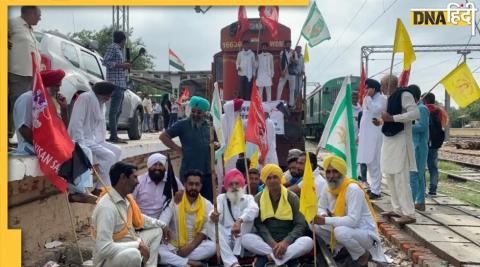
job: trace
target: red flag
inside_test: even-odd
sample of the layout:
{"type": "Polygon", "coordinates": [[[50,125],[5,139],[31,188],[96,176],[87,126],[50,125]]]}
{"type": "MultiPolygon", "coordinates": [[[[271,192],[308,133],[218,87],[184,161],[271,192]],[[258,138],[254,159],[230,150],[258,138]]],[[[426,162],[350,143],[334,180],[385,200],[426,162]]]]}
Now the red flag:
{"type": "Polygon", "coordinates": [[[177,103],[181,104],[187,100],[189,98],[190,94],[188,87],[185,86],[183,90],[182,94],[179,98],[177,102],[177,103]]]}
{"type": "Polygon", "coordinates": [[[362,60],[361,69],[361,73],[360,77],[358,95],[358,100],[361,107],[363,105],[363,101],[366,94],[366,90],[365,86],[366,76],[365,69],[362,60]]]}
{"type": "Polygon", "coordinates": [[[261,23],[269,30],[273,39],[277,39],[278,37],[278,26],[279,10],[278,6],[260,6],[259,9],[261,23]]]}
{"type": "Polygon", "coordinates": [[[32,120],[33,142],[34,148],[39,164],[41,171],[49,178],[50,182],[62,192],[67,191],[67,181],[58,175],[58,171],[63,163],[72,157],[72,153],[74,149],[74,145],[65,127],[63,122],[58,116],[54,105],[51,98],[47,93],[43,85],[42,79],[36,62],[32,52],[32,60],[34,79],[33,83],[32,108],[32,120]]]}
{"type": "Polygon", "coordinates": [[[236,39],[239,40],[240,40],[243,35],[249,28],[249,21],[247,15],[246,8],[243,6],[239,6],[238,15],[237,31],[236,35],[236,39]]]}
{"type": "Polygon", "coordinates": [[[256,81],[254,81],[252,91],[251,100],[248,114],[247,129],[245,136],[246,141],[257,144],[261,153],[260,159],[260,163],[264,162],[266,155],[268,151],[268,144],[266,132],[266,122],[264,110],[262,105],[262,101],[259,95],[258,90],[256,85],[256,81]]]}
{"type": "Polygon", "coordinates": [[[406,70],[404,69],[401,74],[399,80],[399,87],[404,87],[408,86],[409,79],[410,73],[410,69],[406,70]]]}

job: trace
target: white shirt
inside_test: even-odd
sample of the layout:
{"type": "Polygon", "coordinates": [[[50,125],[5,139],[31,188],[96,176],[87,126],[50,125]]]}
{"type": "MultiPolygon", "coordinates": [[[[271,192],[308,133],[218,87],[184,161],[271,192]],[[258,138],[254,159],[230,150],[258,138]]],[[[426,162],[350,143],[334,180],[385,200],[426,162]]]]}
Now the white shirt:
{"type": "MultiPolygon", "coordinates": [[[[160,220],[166,222],[169,226],[172,232],[172,240],[178,240],[178,235],[177,237],[178,229],[177,231],[179,222],[178,219],[179,214],[178,205],[172,201],[169,206],[160,216],[160,220]]],[[[205,202],[205,220],[201,231],[200,232],[207,236],[208,236],[210,230],[211,224],[209,223],[209,219],[208,215],[212,212],[213,206],[211,202],[204,198],[203,199],[205,202]]],[[[193,230],[195,226],[195,221],[196,217],[195,214],[189,214],[185,212],[186,218],[187,242],[189,243],[193,241],[194,237],[193,236],[193,230]]]]}
{"type": "Polygon", "coordinates": [[[245,51],[243,50],[237,54],[236,65],[238,72],[238,76],[246,76],[250,82],[255,70],[255,57],[254,53],[250,50],[245,51]],[[240,66],[240,70],[238,70],[239,68],[240,66]]]}
{"type": "Polygon", "coordinates": [[[268,150],[265,161],[266,161],[266,164],[270,163],[278,165],[278,160],[276,148],[276,139],[275,126],[273,121],[269,118],[267,119],[266,120],[266,130],[268,146],[268,150]]]}
{"type": "Polygon", "coordinates": [[[225,228],[230,229],[233,225],[235,221],[233,220],[232,215],[237,220],[242,219],[244,223],[249,222],[253,222],[256,217],[257,217],[259,212],[259,208],[255,201],[253,196],[249,194],[244,194],[238,203],[235,204],[231,203],[231,209],[233,214],[231,215],[228,207],[226,194],[221,194],[217,196],[217,208],[220,215],[219,220],[219,224],[223,225],[225,228]]]}
{"type": "MultiPolygon", "coordinates": [[[[113,241],[113,233],[118,232],[124,228],[124,220],[126,221],[129,204],[128,200],[123,198],[114,188],[111,191],[100,199],[93,212],[92,217],[92,224],[96,232],[94,256],[93,258],[94,266],[102,266],[105,260],[113,257],[123,250],[129,248],[138,248],[140,241],[138,238],[128,235],[119,241],[113,241]]],[[[167,225],[160,220],[154,219],[147,216],[143,215],[144,224],[143,229],[157,228],[158,227],[163,228],[167,225]]]]}
{"type": "Polygon", "coordinates": [[[272,86],[272,79],[274,75],[274,69],[273,56],[271,53],[267,52],[263,52],[258,55],[258,59],[257,66],[258,64],[257,74],[257,78],[256,82],[258,87],[265,87],[272,86]]]}
{"type": "MultiPolygon", "coordinates": [[[[356,229],[361,229],[376,232],[376,226],[365,198],[365,192],[356,184],[351,184],[347,186],[346,201],[345,216],[341,217],[325,217],[325,225],[332,225],[335,227],[344,226],[356,229]]],[[[328,192],[328,186],[326,186],[320,196],[318,207],[318,215],[326,215],[328,214],[327,210],[331,212],[335,209],[336,197],[328,192]]]]}
{"type": "Polygon", "coordinates": [[[153,109],[151,99],[145,98],[144,97],[143,104],[142,102],[145,112],[148,114],[152,114],[153,109]]]}
{"type": "Polygon", "coordinates": [[[153,108],[153,113],[156,114],[160,114],[162,111],[161,105],[159,103],[155,103],[154,107],[153,108]]]}
{"type": "MultiPolygon", "coordinates": [[[[163,210],[163,206],[166,199],[164,192],[166,182],[167,174],[166,172],[164,179],[157,184],[150,178],[148,172],[146,173],[138,177],[138,184],[135,188],[132,194],[136,201],[139,207],[142,211],[142,213],[153,218],[159,218],[163,210]]],[[[177,186],[179,191],[184,190],[184,187],[180,180],[176,177],[177,186]]],[[[172,202],[174,196],[172,196],[172,202]]]]}
{"type": "Polygon", "coordinates": [[[401,98],[402,104],[402,113],[392,117],[395,122],[400,122],[404,123],[404,130],[394,136],[389,137],[387,136],[383,136],[383,141],[381,151],[381,168],[383,173],[390,174],[395,174],[404,171],[417,171],[415,156],[415,152],[413,148],[412,127],[412,121],[413,121],[419,118],[420,114],[419,110],[411,93],[403,93],[401,98]],[[405,170],[405,166],[407,166],[408,170],[405,170]]]}
{"type": "Polygon", "coordinates": [[[8,72],[18,75],[25,76],[32,76],[32,58],[31,53],[34,53],[37,64],[40,65],[41,58],[39,49],[39,45],[35,37],[32,27],[21,17],[15,17],[17,18],[10,19],[8,25],[8,40],[12,43],[12,47],[8,51],[8,56],[9,60],[8,65],[8,72]]]}
{"type": "Polygon", "coordinates": [[[81,94],[76,101],[73,108],[68,129],[69,134],[74,141],[86,146],[100,143],[105,141],[106,135],[105,108],[105,103],[101,104],[93,91],[89,91],[81,94]]]}
{"type": "Polygon", "coordinates": [[[32,90],[24,93],[18,97],[14,104],[13,115],[13,121],[16,132],[18,145],[17,148],[17,152],[20,153],[35,154],[33,148],[32,144],[29,144],[23,137],[18,130],[24,125],[32,130],[32,119],[33,121],[32,114],[32,90]]]}
{"type": "MultiPolygon", "coordinates": [[[[315,190],[316,191],[317,199],[320,199],[320,197],[326,187],[327,183],[325,178],[321,175],[320,170],[318,167],[313,171],[314,178],[315,190]]],[[[298,185],[300,189],[303,182],[303,178],[302,180],[298,185]]]]}

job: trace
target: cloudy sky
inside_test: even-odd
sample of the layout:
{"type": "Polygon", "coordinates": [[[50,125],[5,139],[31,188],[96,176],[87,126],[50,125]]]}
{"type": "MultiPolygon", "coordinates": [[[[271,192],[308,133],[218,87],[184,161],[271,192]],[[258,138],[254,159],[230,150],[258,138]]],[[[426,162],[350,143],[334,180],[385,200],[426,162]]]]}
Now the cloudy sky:
{"type": "MultiPolygon", "coordinates": [[[[310,49],[310,62],[306,67],[306,73],[309,81],[324,83],[330,79],[348,74],[359,75],[360,69],[360,47],[366,45],[389,45],[393,43],[396,19],[401,18],[404,22],[414,44],[468,44],[480,44],[480,36],[478,32],[471,38],[471,27],[415,27],[409,25],[409,11],[413,8],[445,8],[450,1],[432,0],[318,0],[317,4],[325,19],[331,34],[332,38],[310,49]]],[[[220,29],[236,21],[238,8],[234,7],[213,7],[205,14],[197,14],[192,7],[130,7],[130,24],[134,29],[134,38],[141,37],[145,43],[148,51],[155,56],[155,70],[168,70],[168,57],[167,50],[169,45],[185,63],[188,70],[209,70],[213,55],[220,51],[220,29]]],[[[42,11],[42,19],[37,28],[44,30],[58,30],[64,33],[79,31],[83,29],[96,30],[111,24],[111,7],[44,7],[42,11]]],[[[426,92],[445,75],[456,66],[460,56],[455,53],[417,53],[417,59],[413,65],[410,81],[419,85],[426,92]]],[[[280,7],[279,22],[291,28],[292,40],[296,41],[308,12],[308,7],[280,7]]],[[[391,54],[373,54],[369,63],[368,76],[380,73],[389,67],[391,54]]],[[[467,61],[477,80],[480,81],[480,52],[471,52],[467,61]]],[[[257,7],[247,8],[248,17],[258,17],[257,7]]],[[[443,89],[440,85],[434,92],[443,102],[444,96],[443,89]]],[[[18,16],[19,8],[10,8],[10,16],[18,16]]],[[[397,64],[394,69],[394,73],[399,74],[403,64],[397,64]]],[[[480,7],[480,0],[469,0],[478,8],[480,7]]],[[[401,61],[402,55],[395,57],[396,62],[401,61]]],[[[305,40],[301,40],[300,44],[304,46],[305,40]]],[[[461,4],[466,0],[458,0],[461,4]]],[[[479,12],[476,19],[480,18],[479,12]]],[[[375,77],[379,79],[381,74],[375,77]]]]}

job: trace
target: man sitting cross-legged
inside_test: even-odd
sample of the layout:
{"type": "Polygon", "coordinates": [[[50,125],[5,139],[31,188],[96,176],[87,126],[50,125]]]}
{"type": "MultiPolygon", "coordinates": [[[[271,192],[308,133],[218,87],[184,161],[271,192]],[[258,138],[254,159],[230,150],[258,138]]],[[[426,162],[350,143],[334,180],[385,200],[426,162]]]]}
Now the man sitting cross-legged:
{"type": "Polygon", "coordinates": [[[221,257],[225,267],[235,266],[234,267],[240,266],[235,255],[241,255],[241,235],[250,232],[252,228],[254,219],[257,217],[259,209],[252,195],[244,193],[245,180],[243,174],[235,168],[226,173],[224,180],[224,187],[227,191],[217,197],[218,212],[212,212],[210,218],[214,223],[218,222],[219,227],[219,240],[221,257]]]}
{"type": "Polygon", "coordinates": [[[321,226],[315,226],[316,234],[325,241],[336,254],[344,247],[350,255],[353,262],[349,262],[344,266],[368,266],[368,261],[371,255],[375,261],[384,262],[385,258],[376,227],[376,220],[375,215],[367,194],[359,184],[355,181],[346,176],[347,172],[347,165],[344,160],[337,156],[331,155],[324,158],[323,162],[323,166],[326,172],[327,185],[320,196],[318,207],[318,215],[314,218],[314,223],[321,226]]]}
{"type": "Polygon", "coordinates": [[[160,216],[160,220],[169,223],[170,229],[172,229],[172,241],[168,244],[162,244],[159,249],[160,261],[161,264],[167,264],[178,267],[195,266],[202,266],[201,261],[212,257],[215,253],[215,243],[206,238],[212,226],[207,217],[213,209],[212,203],[200,195],[200,191],[202,186],[201,179],[203,175],[201,171],[195,170],[186,171],[185,182],[185,191],[181,200],[178,205],[172,201],[167,209],[164,210],[160,216]]]}
{"type": "Polygon", "coordinates": [[[297,266],[296,258],[308,253],[313,247],[313,241],[310,237],[304,236],[307,226],[304,216],[299,211],[299,199],[294,193],[290,192],[282,185],[284,181],[283,173],[279,166],[272,164],[266,164],[261,171],[261,178],[267,187],[254,198],[260,209],[259,215],[255,220],[255,224],[258,234],[245,234],[242,238],[242,246],[249,251],[257,255],[254,267],[263,267],[268,261],[273,260],[276,265],[288,264],[286,266],[297,266]]]}

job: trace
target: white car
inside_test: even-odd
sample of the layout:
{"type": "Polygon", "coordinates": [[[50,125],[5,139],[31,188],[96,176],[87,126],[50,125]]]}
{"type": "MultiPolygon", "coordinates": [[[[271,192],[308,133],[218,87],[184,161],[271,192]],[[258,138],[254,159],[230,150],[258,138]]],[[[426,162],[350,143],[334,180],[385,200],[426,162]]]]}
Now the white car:
{"type": "MultiPolygon", "coordinates": [[[[102,63],[103,61],[102,57],[95,51],[87,48],[80,44],[71,40],[67,37],[56,34],[41,32],[35,32],[36,38],[40,45],[41,59],[41,66],[42,70],[49,69],[60,69],[64,70],[66,74],[61,86],[60,91],[66,98],[69,105],[70,112],[78,95],[86,91],[91,90],[91,86],[98,82],[106,80],[106,70],[102,63]]],[[[118,130],[128,130],[128,135],[131,140],[137,140],[141,138],[142,130],[143,108],[141,98],[130,90],[126,90],[125,93],[121,113],[118,124],[118,130]]],[[[110,102],[108,102],[106,117],[108,128],[108,113],[110,102]]]]}

